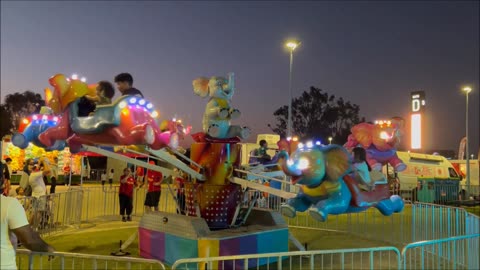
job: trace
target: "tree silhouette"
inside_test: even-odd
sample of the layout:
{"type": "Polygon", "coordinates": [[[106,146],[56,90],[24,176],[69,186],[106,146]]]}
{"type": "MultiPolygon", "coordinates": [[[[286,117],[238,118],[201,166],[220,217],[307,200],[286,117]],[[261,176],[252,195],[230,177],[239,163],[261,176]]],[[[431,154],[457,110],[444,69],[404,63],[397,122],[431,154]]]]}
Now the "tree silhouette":
{"type": "MultiPolygon", "coordinates": [[[[356,124],[365,121],[365,118],[360,118],[359,113],[360,109],[358,105],[345,100],[342,98],[336,98],[335,95],[330,95],[321,89],[311,86],[309,92],[305,91],[300,96],[292,100],[292,133],[298,136],[302,139],[319,139],[324,143],[328,142],[328,136],[333,138],[332,143],[341,144],[345,143],[350,132],[350,128],[356,124]]],[[[286,133],[288,110],[288,106],[282,106],[273,113],[277,121],[276,127],[271,130],[285,137],[286,133]]]]}
{"type": "Polygon", "coordinates": [[[0,137],[11,134],[17,130],[19,126],[21,119],[29,115],[37,112],[38,113],[41,107],[45,105],[45,102],[40,94],[35,93],[31,91],[26,91],[22,93],[17,92],[13,94],[10,94],[5,97],[4,104],[0,104],[0,116],[2,120],[0,128],[0,137]]]}

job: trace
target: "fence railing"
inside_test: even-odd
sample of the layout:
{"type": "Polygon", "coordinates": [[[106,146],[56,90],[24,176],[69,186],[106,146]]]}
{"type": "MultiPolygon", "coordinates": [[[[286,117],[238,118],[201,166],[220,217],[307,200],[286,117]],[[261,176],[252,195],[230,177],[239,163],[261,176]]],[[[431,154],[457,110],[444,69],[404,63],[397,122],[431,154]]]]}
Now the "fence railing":
{"type": "Polygon", "coordinates": [[[403,269],[480,269],[479,244],[480,234],[473,234],[441,239],[411,243],[405,246],[402,251],[402,263],[403,269]]]}
{"type": "Polygon", "coordinates": [[[47,234],[56,232],[64,229],[69,226],[76,226],[80,225],[81,221],[83,194],[82,190],[69,190],[71,191],[45,195],[37,198],[35,197],[24,197],[19,199],[25,210],[29,222],[34,229],[41,234],[47,234]]]}
{"type": "Polygon", "coordinates": [[[431,204],[416,203],[411,205],[407,204],[402,212],[394,214],[391,216],[383,216],[377,209],[371,208],[359,213],[344,214],[335,216],[331,214],[326,222],[319,222],[306,213],[297,213],[297,217],[285,219],[289,226],[293,227],[315,229],[329,231],[345,232],[365,238],[393,244],[406,244],[418,241],[437,239],[472,234],[480,233],[480,217],[470,214],[463,208],[443,206],[431,204]]]}
{"type": "MultiPolygon", "coordinates": [[[[378,210],[371,208],[363,212],[339,215],[329,215],[327,222],[318,222],[305,213],[298,213],[296,218],[287,218],[288,225],[294,227],[346,232],[361,236],[370,239],[397,244],[405,244],[417,241],[443,238],[462,235],[469,233],[479,233],[478,218],[467,213],[463,208],[443,206],[423,203],[407,204],[403,212],[387,217],[383,216],[378,210]]],[[[96,218],[105,217],[119,218],[119,207],[118,186],[104,186],[73,188],[66,192],[57,193],[35,198],[26,198],[22,201],[29,216],[29,220],[33,227],[42,234],[51,233],[62,230],[69,226],[78,226],[83,222],[89,222],[96,218]]],[[[249,190],[245,195],[250,200],[257,197],[255,207],[279,211],[281,205],[285,200],[276,196],[253,190],[249,190]]],[[[177,209],[177,190],[172,186],[163,185],[159,205],[159,211],[175,213],[177,209]]],[[[133,202],[133,216],[142,216],[145,210],[144,204],[147,188],[135,188],[133,202]]]]}
{"type": "Polygon", "coordinates": [[[452,237],[457,236],[480,233],[480,226],[471,226],[479,223],[478,222],[479,218],[470,214],[463,208],[444,206],[433,204],[417,203],[412,205],[412,238],[411,242],[452,237]]]}
{"type": "MultiPolygon", "coordinates": [[[[83,221],[89,221],[95,218],[113,216],[119,216],[119,198],[118,185],[114,186],[104,185],[106,186],[88,187],[82,188],[84,194],[82,218],[83,221]]],[[[172,187],[169,189],[167,185],[163,185],[162,187],[159,205],[159,210],[166,212],[176,212],[176,204],[175,202],[176,198],[171,194],[175,194],[178,191],[172,187]]],[[[137,216],[142,216],[145,210],[144,204],[147,192],[147,186],[134,189],[133,202],[133,208],[132,215],[137,216]]]]}
{"type": "Polygon", "coordinates": [[[404,247],[401,253],[396,247],[380,247],[353,249],[322,250],[270,253],[215,257],[183,259],[175,261],[171,269],[247,269],[253,267],[257,269],[355,269],[474,269],[480,269],[480,257],[478,253],[480,234],[455,237],[410,243],[404,247]]]}
{"type": "MultiPolygon", "coordinates": [[[[478,256],[467,255],[471,250],[478,251],[479,246],[480,218],[467,212],[462,208],[423,203],[407,204],[403,212],[384,217],[376,208],[370,208],[363,212],[339,215],[329,215],[327,222],[318,222],[305,213],[297,213],[296,218],[287,218],[288,225],[292,227],[344,232],[368,239],[393,244],[398,247],[405,245],[410,248],[404,250],[402,264],[403,269],[419,268],[427,270],[436,259],[434,266],[476,269],[469,266],[478,266],[478,256]],[[435,255],[438,250],[446,256],[435,255]],[[416,264],[420,260],[429,265],[416,264]],[[409,243],[423,241],[415,246],[409,243]],[[464,255],[458,253],[460,249],[464,255]],[[452,258],[459,259],[452,262],[452,258]],[[475,237],[462,237],[471,235],[475,237]]],[[[24,205],[30,214],[31,223],[36,230],[43,234],[53,233],[69,226],[76,226],[100,217],[113,216],[119,217],[118,186],[105,186],[73,188],[66,192],[62,192],[36,198],[23,198],[24,205]]],[[[207,261],[203,257],[193,261],[180,260],[176,263],[190,267],[194,265],[201,268],[205,265],[226,266],[239,267],[275,263],[275,267],[287,268],[296,265],[322,267],[362,269],[383,268],[396,268],[390,258],[392,254],[400,258],[396,252],[377,255],[380,250],[372,249],[356,249],[357,253],[350,250],[312,251],[305,253],[287,253],[290,255],[277,255],[261,254],[232,256],[234,257],[207,261]],[[365,255],[367,251],[374,254],[365,255]],[[369,263],[364,265],[366,259],[369,263]],[[373,262],[369,261],[372,256],[373,262]]],[[[249,190],[246,195],[250,198],[257,197],[256,207],[278,211],[284,199],[257,191],[249,190]]],[[[174,213],[177,209],[176,195],[178,190],[163,185],[159,206],[159,210],[174,213]]],[[[139,216],[143,215],[145,197],[147,192],[146,188],[136,188],[134,192],[134,201],[133,214],[139,216]]],[[[92,266],[98,265],[98,259],[92,266]]],[[[74,261],[75,266],[79,260],[74,261]]]]}
{"type": "Polygon", "coordinates": [[[304,251],[257,254],[215,257],[184,259],[177,260],[172,266],[172,270],[177,269],[217,269],[221,270],[234,269],[246,269],[254,267],[257,269],[400,269],[400,253],[398,249],[394,247],[377,247],[373,248],[346,249],[338,250],[326,250],[304,251]]]}
{"type": "Polygon", "coordinates": [[[30,270],[37,269],[49,269],[53,270],[62,269],[106,269],[104,270],[113,269],[165,269],[165,266],[161,262],[156,260],[126,257],[105,256],[99,255],[58,252],[51,253],[41,252],[32,252],[28,250],[18,249],[16,258],[18,269],[26,269],[30,270]]]}

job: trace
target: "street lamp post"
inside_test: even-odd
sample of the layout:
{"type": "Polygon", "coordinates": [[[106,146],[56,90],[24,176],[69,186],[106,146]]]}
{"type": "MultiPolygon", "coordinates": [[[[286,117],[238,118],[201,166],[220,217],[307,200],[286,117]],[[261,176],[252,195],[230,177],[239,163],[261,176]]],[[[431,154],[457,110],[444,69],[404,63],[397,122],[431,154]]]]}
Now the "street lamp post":
{"type": "Polygon", "coordinates": [[[470,166],[469,162],[470,158],[469,153],[469,139],[468,135],[469,131],[468,118],[468,98],[469,94],[472,90],[471,87],[464,87],[463,90],[466,94],[466,145],[465,149],[466,159],[466,177],[467,191],[466,198],[470,198],[470,166]]]}
{"type": "Polygon", "coordinates": [[[290,57],[289,76],[289,98],[287,127],[287,137],[291,137],[292,135],[292,85],[292,81],[293,61],[293,52],[300,44],[299,42],[295,41],[289,41],[284,45],[289,49],[290,53],[290,57]]]}

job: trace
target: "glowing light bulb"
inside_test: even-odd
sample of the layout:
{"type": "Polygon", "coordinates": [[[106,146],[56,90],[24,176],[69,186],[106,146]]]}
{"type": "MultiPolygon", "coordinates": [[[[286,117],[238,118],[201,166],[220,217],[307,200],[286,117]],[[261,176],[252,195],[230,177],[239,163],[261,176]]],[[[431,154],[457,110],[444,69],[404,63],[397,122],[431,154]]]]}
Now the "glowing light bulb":
{"type": "Polygon", "coordinates": [[[23,119],[23,121],[21,121],[25,124],[28,124],[29,123],[28,119],[23,119]]]}
{"type": "Polygon", "coordinates": [[[305,158],[300,158],[298,162],[298,169],[303,170],[307,169],[309,166],[309,160],[305,158]]]}
{"type": "Polygon", "coordinates": [[[136,103],[137,99],[134,97],[133,97],[129,99],[129,102],[132,104],[136,103]]]}
{"type": "Polygon", "coordinates": [[[292,139],[292,137],[287,137],[287,141],[291,141],[292,139]]]}
{"type": "Polygon", "coordinates": [[[76,74],[74,74],[70,77],[74,80],[77,80],[78,79],[78,75],[76,74]]]}
{"type": "Polygon", "coordinates": [[[155,112],[152,112],[151,116],[155,118],[155,117],[159,117],[157,116],[159,115],[157,111],[153,111],[155,112]]]}
{"type": "Polygon", "coordinates": [[[141,99],[139,102],[139,104],[143,106],[146,102],[144,99],[141,99]]]}
{"type": "Polygon", "coordinates": [[[298,146],[299,148],[303,148],[304,146],[304,144],[303,143],[299,143],[298,146]]]}
{"type": "Polygon", "coordinates": [[[125,114],[125,116],[129,114],[129,112],[128,108],[123,108],[125,109],[121,109],[123,110],[121,111],[124,116],[125,114]]]}
{"type": "Polygon", "coordinates": [[[43,115],[42,118],[42,120],[47,120],[48,118],[48,116],[47,115],[43,115]]]}
{"type": "Polygon", "coordinates": [[[58,121],[58,117],[55,116],[53,119],[55,122],[58,121]]]}
{"type": "Polygon", "coordinates": [[[127,105],[125,101],[123,101],[119,103],[119,107],[122,109],[126,107],[126,105],[127,105]]]}
{"type": "Polygon", "coordinates": [[[39,119],[38,118],[38,116],[37,115],[33,115],[32,119],[35,120],[39,119]]]}
{"type": "Polygon", "coordinates": [[[86,82],[86,78],[84,77],[82,77],[81,80],[82,82],[86,82]]]}
{"type": "Polygon", "coordinates": [[[152,109],[153,108],[153,104],[152,103],[148,103],[146,107],[148,108],[146,109],[152,109]]]}
{"type": "Polygon", "coordinates": [[[296,136],[294,136],[293,139],[294,142],[298,141],[298,137],[296,136]]]}
{"type": "Polygon", "coordinates": [[[306,145],[307,147],[308,148],[312,148],[313,147],[313,143],[314,142],[310,141],[309,142],[308,141],[306,145]]]}
{"type": "Polygon", "coordinates": [[[388,139],[389,139],[389,137],[387,133],[388,132],[382,131],[380,134],[380,138],[385,140],[388,139]]]}
{"type": "Polygon", "coordinates": [[[321,146],[321,142],[320,141],[316,141],[315,144],[319,146],[320,144],[321,146]]]}

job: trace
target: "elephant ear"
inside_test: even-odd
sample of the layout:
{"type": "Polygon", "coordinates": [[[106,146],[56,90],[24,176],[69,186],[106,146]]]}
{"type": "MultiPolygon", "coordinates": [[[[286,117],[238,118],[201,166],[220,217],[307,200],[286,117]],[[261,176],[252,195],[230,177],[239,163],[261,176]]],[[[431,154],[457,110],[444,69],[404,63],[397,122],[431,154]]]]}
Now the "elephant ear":
{"type": "Polygon", "coordinates": [[[209,89],[208,85],[210,80],[204,77],[201,77],[196,79],[192,82],[194,93],[199,96],[203,98],[209,95],[209,89]]]}
{"type": "Polygon", "coordinates": [[[372,143],[372,134],[374,126],[374,125],[367,123],[362,123],[355,125],[351,130],[353,138],[355,138],[357,142],[363,146],[364,147],[369,147],[372,143]]]}
{"type": "Polygon", "coordinates": [[[344,147],[333,145],[328,147],[324,151],[325,156],[326,174],[328,179],[333,180],[337,180],[352,171],[352,165],[351,158],[349,154],[344,147]]]}

